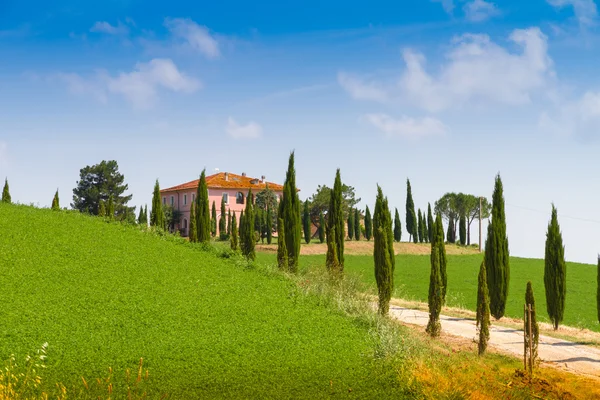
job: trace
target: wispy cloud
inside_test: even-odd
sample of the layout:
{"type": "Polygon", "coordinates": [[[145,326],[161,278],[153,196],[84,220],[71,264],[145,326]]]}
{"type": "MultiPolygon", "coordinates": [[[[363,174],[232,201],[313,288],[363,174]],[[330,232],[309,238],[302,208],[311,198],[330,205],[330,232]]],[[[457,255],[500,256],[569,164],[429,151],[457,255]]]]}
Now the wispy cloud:
{"type": "Polygon", "coordinates": [[[129,33],[129,28],[123,24],[119,21],[115,27],[108,22],[104,21],[98,21],[90,28],[90,32],[101,33],[112,35],[125,35],[129,33]]]}
{"type": "Polygon", "coordinates": [[[500,15],[500,11],[494,3],[483,1],[485,0],[475,0],[467,2],[463,7],[463,10],[465,14],[465,18],[469,21],[474,22],[483,22],[493,17],[500,15]]]}
{"type": "Polygon", "coordinates": [[[210,59],[214,59],[220,57],[220,51],[218,42],[210,33],[207,27],[199,25],[191,19],[173,18],[166,18],[164,24],[171,33],[175,39],[182,41],[183,43],[194,51],[198,51],[210,59]]]}
{"type": "Polygon", "coordinates": [[[454,2],[453,0],[431,0],[432,2],[441,3],[441,4],[443,8],[448,14],[452,14],[455,7],[454,2]]]}
{"type": "Polygon", "coordinates": [[[559,135],[575,135],[580,136],[593,135],[597,135],[598,129],[600,125],[600,92],[586,91],[579,99],[568,101],[561,101],[557,103],[555,108],[550,111],[546,111],[541,114],[539,122],[539,126],[543,131],[553,133],[559,135]]]}
{"type": "Polygon", "coordinates": [[[257,122],[251,121],[246,124],[239,124],[231,117],[229,117],[227,123],[225,130],[230,137],[237,139],[259,139],[262,135],[262,128],[257,122]]]}
{"type": "Polygon", "coordinates": [[[581,28],[586,28],[595,24],[597,19],[597,7],[594,0],[546,0],[549,4],[556,8],[560,8],[569,6],[573,7],[573,11],[578,22],[581,28]]]}
{"type": "Polygon", "coordinates": [[[439,136],[447,134],[449,130],[442,122],[435,118],[427,117],[417,119],[406,116],[402,116],[399,120],[383,113],[368,114],[363,117],[381,131],[388,137],[400,137],[412,139],[416,139],[428,136],[439,136]]]}
{"type": "Polygon", "coordinates": [[[380,85],[374,82],[367,82],[356,76],[341,71],[338,75],[338,82],[342,88],[348,92],[352,98],[360,100],[371,100],[381,102],[385,102],[388,98],[387,94],[380,85]]]}

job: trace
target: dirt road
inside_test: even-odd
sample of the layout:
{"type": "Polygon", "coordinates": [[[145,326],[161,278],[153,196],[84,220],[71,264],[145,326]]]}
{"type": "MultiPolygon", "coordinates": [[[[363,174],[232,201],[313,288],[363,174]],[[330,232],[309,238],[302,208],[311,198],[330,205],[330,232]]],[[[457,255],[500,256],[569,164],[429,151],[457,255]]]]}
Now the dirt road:
{"type": "MultiPolygon", "coordinates": [[[[538,351],[540,360],[571,372],[591,376],[600,377],[600,349],[546,336],[540,334],[538,351]]],[[[496,326],[492,324],[490,331],[490,340],[489,345],[502,352],[523,358],[523,330],[519,330],[500,326],[496,326]]],[[[441,316],[442,330],[448,334],[473,340],[477,340],[475,320],[468,318],[441,316]]],[[[404,323],[426,327],[429,316],[427,312],[391,305],[389,315],[404,323]]]]}

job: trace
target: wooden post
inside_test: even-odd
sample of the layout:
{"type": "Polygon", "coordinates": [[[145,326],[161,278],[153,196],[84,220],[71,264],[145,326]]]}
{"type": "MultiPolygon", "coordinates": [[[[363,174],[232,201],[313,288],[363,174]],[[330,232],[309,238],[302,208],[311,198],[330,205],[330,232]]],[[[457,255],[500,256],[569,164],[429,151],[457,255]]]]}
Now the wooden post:
{"type": "Polygon", "coordinates": [[[526,372],[527,368],[527,317],[527,306],[528,305],[524,304],[524,369],[526,372]]]}
{"type": "Polygon", "coordinates": [[[532,339],[533,341],[532,334],[532,320],[531,315],[532,311],[531,304],[528,304],[528,321],[529,343],[529,365],[530,375],[532,374],[533,364],[533,354],[532,339]]]}

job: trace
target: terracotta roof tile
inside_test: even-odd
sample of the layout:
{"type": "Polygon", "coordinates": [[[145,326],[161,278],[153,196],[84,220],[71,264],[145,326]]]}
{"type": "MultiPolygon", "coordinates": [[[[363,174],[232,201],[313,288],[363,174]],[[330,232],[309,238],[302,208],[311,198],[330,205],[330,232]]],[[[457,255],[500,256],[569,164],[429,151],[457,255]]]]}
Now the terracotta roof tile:
{"type": "MultiPolygon", "coordinates": [[[[261,183],[259,179],[230,173],[228,173],[228,180],[225,180],[225,171],[205,177],[208,188],[218,188],[247,189],[254,188],[261,190],[265,188],[267,183],[270,189],[276,191],[283,191],[283,186],[281,185],[270,182],[263,182],[261,183]],[[257,183],[252,183],[254,181],[257,183]]],[[[192,189],[197,189],[200,180],[198,179],[192,181],[161,190],[160,193],[173,192],[192,189]]]]}

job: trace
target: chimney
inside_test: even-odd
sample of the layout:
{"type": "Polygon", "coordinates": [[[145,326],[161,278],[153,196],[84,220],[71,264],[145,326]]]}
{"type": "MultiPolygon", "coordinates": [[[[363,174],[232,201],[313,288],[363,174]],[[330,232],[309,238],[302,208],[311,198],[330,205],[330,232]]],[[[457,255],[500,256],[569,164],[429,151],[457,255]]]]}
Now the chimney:
{"type": "Polygon", "coordinates": [[[228,181],[229,179],[229,175],[227,171],[226,173],[225,171],[224,176],[225,181],[228,181]]]}
{"type": "Polygon", "coordinates": [[[242,177],[246,177],[246,173],[244,172],[242,172],[242,177]]]}
{"type": "Polygon", "coordinates": [[[265,180],[265,176],[263,174],[261,177],[261,181],[260,181],[262,184],[265,180]]]}

